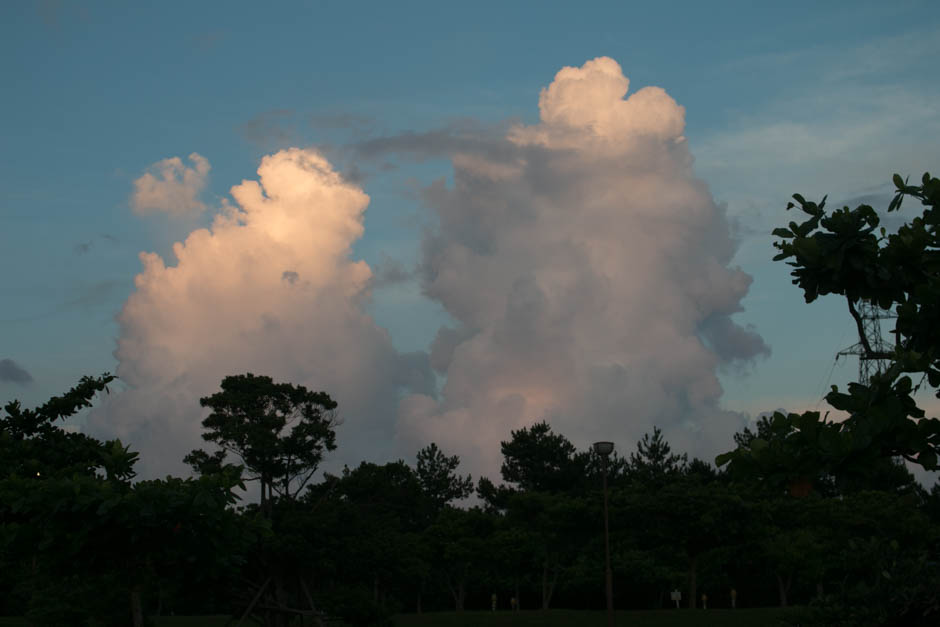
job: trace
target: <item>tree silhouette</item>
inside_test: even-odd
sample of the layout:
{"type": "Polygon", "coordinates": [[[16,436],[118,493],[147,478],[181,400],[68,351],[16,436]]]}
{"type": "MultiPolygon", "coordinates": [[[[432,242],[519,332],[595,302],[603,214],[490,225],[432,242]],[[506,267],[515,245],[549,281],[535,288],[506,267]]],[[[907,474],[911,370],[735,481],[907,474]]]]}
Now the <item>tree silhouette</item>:
{"type": "Polygon", "coordinates": [[[511,431],[511,440],[501,442],[501,449],[504,459],[501,470],[503,480],[516,486],[521,491],[557,492],[568,490],[583,484],[585,472],[583,457],[576,455],[576,449],[564,435],[554,433],[546,421],[534,423],[531,427],[511,431]]]}
{"type": "Polygon", "coordinates": [[[652,488],[662,486],[670,479],[674,478],[685,469],[688,463],[688,458],[686,454],[675,454],[671,452],[671,447],[665,439],[659,427],[654,427],[652,435],[646,433],[637,443],[637,451],[630,454],[629,461],[630,472],[634,479],[644,486],[652,488]]]}
{"type": "MultiPolygon", "coordinates": [[[[202,423],[207,430],[202,437],[207,441],[216,443],[224,452],[236,455],[249,472],[245,479],[260,481],[262,511],[270,515],[270,502],[274,496],[295,498],[316,472],[325,452],[335,449],[336,402],[325,392],[311,392],[302,386],[285,383],[274,383],[270,377],[247,374],[224,377],[221,391],[200,399],[201,406],[211,408],[212,412],[202,423]]],[[[222,467],[226,455],[211,455],[197,448],[184,459],[199,472],[222,467]]]]}
{"type": "Polygon", "coordinates": [[[446,456],[433,442],[418,452],[417,457],[416,473],[423,492],[432,505],[435,511],[439,510],[445,505],[453,501],[468,497],[473,492],[473,483],[471,475],[462,477],[456,473],[460,461],[458,456],[446,456]]]}
{"type": "Polygon", "coordinates": [[[835,294],[844,297],[850,317],[858,329],[863,359],[886,359],[888,367],[865,382],[850,383],[845,393],[834,386],[825,399],[832,407],[849,415],[843,422],[833,422],[813,410],[801,414],[777,412],[759,426],[757,435],[746,433],[737,440],[738,449],[715,458],[719,466],[729,463],[735,474],[761,477],[768,486],[788,485],[792,494],[807,494],[819,485],[821,477],[833,476],[855,484],[863,484],[884,470],[884,459],[900,456],[929,470],[937,468],[940,445],[940,419],[926,417],[913,396],[925,381],[940,396],[940,191],[940,180],[925,173],[921,185],[909,185],[896,173],[893,178],[897,191],[886,211],[899,211],[905,196],[921,201],[923,212],[889,235],[876,211],[869,204],[827,212],[824,198],[817,204],[796,193],[786,209],[797,207],[810,218],[774,230],[778,252],[774,259],[792,266],[793,283],[802,289],[807,304],[824,295],[835,294]],[[859,305],[865,301],[896,314],[896,346],[889,353],[872,346],[865,333],[859,305]],[[916,386],[910,374],[921,376],[916,386]]]}

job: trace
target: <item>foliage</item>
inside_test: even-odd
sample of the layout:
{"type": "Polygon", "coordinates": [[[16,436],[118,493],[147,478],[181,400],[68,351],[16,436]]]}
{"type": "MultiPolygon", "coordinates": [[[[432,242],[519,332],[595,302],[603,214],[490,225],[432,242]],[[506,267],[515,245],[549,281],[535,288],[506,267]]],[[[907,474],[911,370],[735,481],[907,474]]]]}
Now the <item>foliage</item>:
{"type": "Polygon", "coordinates": [[[501,469],[502,479],[522,491],[558,492],[568,490],[583,484],[585,472],[583,458],[576,455],[576,449],[564,435],[554,433],[548,423],[543,421],[511,432],[511,440],[501,443],[501,449],[504,459],[501,469]]]}
{"type": "MultiPolygon", "coordinates": [[[[416,464],[365,462],[309,483],[298,498],[276,498],[235,508],[244,470],[257,477],[259,471],[226,461],[227,450],[189,455],[199,477],[131,481],[136,454],[120,442],[63,437],[57,426],[37,427],[64,414],[15,407],[15,420],[0,420],[7,438],[0,481],[0,600],[7,611],[27,612],[33,624],[127,625],[131,606],[140,609],[138,626],[162,612],[192,608],[243,613],[257,589],[267,586],[252,614],[268,625],[287,625],[287,613],[271,609],[316,607],[351,624],[386,624],[394,613],[413,607],[420,615],[399,615],[399,624],[419,624],[422,610],[487,608],[494,592],[503,611],[513,595],[523,607],[601,608],[604,604],[603,460],[590,450],[580,451],[544,422],[516,431],[503,443],[505,484],[480,479],[483,507],[456,507],[452,502],[467,495],[471,482],[457,472],[459,461],[431,444],[419,452],[416,464]],[[56,458],[45,453],[46,442],[62,451],[56,458]],[[233,588],[249,592],[227,604],[233,588]],[[41,467],[39,476],[23,470],[41,467]]],[[[766,417],[734,438],[740,450],[759,450],[773,462],[764,467],[754,455],[737,459],[728,473],[674,451],[658,429],[640,439],[632,455],[610,459],[610,542],[616,607],[663,607],[672,588],[682,587],[684,604],[709,594],[709,623],[723,624],[730,588],[737,587],[739,608],[781,602],[813,605],[799,620],[828,624],[929,624],[936,619],[940,541],[940,485],[927,493],[890,457],[872,457],[874,472],[852,475],[811,449],[842,441],[826,420],[783,416],[766,417]]],[[[245,428],[245,461],[277,459],[289,418],[278,433],[253,426],[276,424],[270,407],[250,395],[233,422],[245,428]],[[269,412],[253,422],[252,402],[269,412]]],[[[497,611],[475,622],[506,620],[523,625],[534,614],[497,611]]],[[[631,614],[630,621],[668,621],[699,612],[631,614]]],[[[80,388],[59,406],[78,407],[100,382],[80,388]]],[[[584,624],[604,615],[587,613],[568,619],[584,624]]],[[[538,612],[539,624],[550,624],[558,614],[538,612]]],[[[448,614],[428,614],[433,618],[463,624],[448,614]]],[[[729,620],[750,614],[741,609],[727,613],[729,620]]]]}
{"type": "Polygon", "coordinates": [[[467,498],[473,492],[473,482],[471,476],[462,477],[455,473],[460,461],[458,456],[446,456],[433,442],[419,451],[417,455],[416,474],[422,490],[436,511],[456,500],[467,498]]]}
{"type": "MultiPolygon", "coordinates": [[[[291,498],[296,497],[312,477],[323,458],[324,453],[335,449],[336,403],[324,392],[310,392],[305,387],[286,383],[274,383],[270,377],[247,374],[224,377],[221,391],[200,400],[200,404],[213,410],[202,424],[207,430],[202,439],[218,444],[223,451],[232,453],[239,458],[249,473],[246,479],[260,481],[263,507],[275,495],[291,498]]],[[[185,459],[199,472],[210,472],[223,466],[224,456],[195,450],[185,459]]]]}
{"type": "MultiPolygon", "coordinates": [[[[418,577],[411,589],[420,588],[420,578],[429,568],[424,553],[415,538],[415,534],[426,525],[424,496],[415,472],[401,461],[380,465],[364,462],[354,470],[345,468],[342,477],[338,479],[332,489],[330,504],[342,512],[343,528],[340,534],[340,546],[344,556],[344,567],[354,572],[357,585],[369,585],[377,597],[381,597],[402,578],[405,571],[418,577]]],[[[379,603],[380,598],[374,598],[374,602],[379,603]]]]}
{"type": "Polygon", "coordinates": [[[824,610],[844,610],[842,624],[926,625],[935,623],[940,611],[939,581],[936,556],[937,527],[931,528],[918,506],[918,499],[913,495],[899,495],[876,491],[864,491],[834,502],[830,508],[829,523],[839,533],[828,540],[828,545],[837,557],[835,565],[842,577],[831,585],[820,607],[824,610]]]}
{"type": "Polygon", "coordinates": [[[661,430],[655,426],[652,435],[646,433],[637,443],[637,451],[630,454],[629,459],[629,471],[632,479],[637,481],[640,485],[655,489],[676,478],[686,467],[688,463],[688,457],[684,454],[680,455],[672,453],[670,445],[665,440],[661,430]]]}
{"type": "Polygon", "coordinates": [[[134,477],[133,466],[138,456],[116,440],[103,443],[83,433],[63,430],[56,423],[73,415],[80,410],[91,406],[93,397],[101,391],[107,391],[107,385],[115,379],[107,373],[99,377],[82,377],[78,385],[62,396],[53,397],[39,408],[25,410],[16,399],[4,405],[5,416],[0,417],[0,477],[10,476],[48,478],[78,474],[90,476],[102,471],[110,480],[127,481],[134,477]]]}
{"type": "Polygon", "coordinates": [[[428,541],[432,548],[433,562],[433,569],[445,584],[452,597],[456,611],[462,611],[465,607],[467,587],[468,583],[486,571],[488,560],[488,540],[494,532],[494,519],[478,508],[464,510],[446,506],[427,530],[428,541]]]}
{"type": "Polygon", "coordinates": [[[233,544],[243,529],[227,506],[234,503],[238,474],[224,473],[195,480],[171,478],[131,483],[137,454],[116,440],[103,443],[82,434],[63,431],[52,422],[90,404],[92,397],[114,378],[107,375],[96,379],[84,378],[76,388],[35,410],[22,410],[16,401],[7,405],[7,416],[0,421],[4,444],[4,470],[0,480],[0,553],[7,564],[18,564],[31,621],[37,624],[78,624],[93,619],[100,625],[127,625],[129,608],[141,608],[143,588],[178,575],[182,564],[200,565],[193,577],[204,579],[239,565],[233,544]]]}
{"type": "Polygon", "coordinates": [[[350,587],[332,591],[324,597],[323,604],[324,609],[329,615],[342,619],[345,624],[351,627],[390,627],[396,623],[392,617],[392,613],[375,601],[368,590],[362,587],[350,587]]]}
{"type": "Polygon", "coordinates": [[[831,406],[848,414],[847,420],[836,424],[814,413],[774,415],[771,439],[759,437],[733,452],[718,457],[718,463],[744,466],[776,485],[798,477],[805,481],[824,475],[871,476],[876,460],[898,456],[929,469],[937,469],[940,443],[940,420],[926,417],[913,398],[923,381],[935,389],[940,385],[940,180],[925,173],[921,185],[910,185],[897,174],[893,176],[897,191],[886,211],[898,211],[906,197],[920,201],[924,211],[889,235],[873,207],[866,205],[826,212],[825,201],[811,202],[796,193],[786,209],[797,207],[810,218],[773,231],[778,238],[776,260],[787,260],[794,283],[803,290],[807,304],[828,293],[845,297],[849,314],[858,329],[864,358],[889,359],[889,367],[866,382],[850,383],[844,393],[834,386],[826,398],[831,406]],[[896,314],[896,345],[891,353],[880,353],[865,337],[859,303],[864,300],[896,314]],[[922,376],[917,386],[910,375],[922,376]]]}

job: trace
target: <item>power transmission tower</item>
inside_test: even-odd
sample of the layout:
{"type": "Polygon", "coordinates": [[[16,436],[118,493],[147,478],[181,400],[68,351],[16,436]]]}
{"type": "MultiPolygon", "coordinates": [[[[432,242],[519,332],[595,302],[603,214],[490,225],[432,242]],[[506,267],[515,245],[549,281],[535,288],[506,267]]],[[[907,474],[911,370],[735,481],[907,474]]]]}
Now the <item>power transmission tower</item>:
{"type": "Polygon", "coordinates": [[[873,375],[886,370],[893,356],[894,346],[884,340],[882,336],[881,321],[898,317],[894,313],[880,308],[869,301],[859,300],[857,304],[849,303],[849,308],[856,322],[859,336],[859,342],[837,353],[837,357],[853,355],[858,357],[859,363],[859,377],[858,382],[864,385],[868,385],[873,375]]]}

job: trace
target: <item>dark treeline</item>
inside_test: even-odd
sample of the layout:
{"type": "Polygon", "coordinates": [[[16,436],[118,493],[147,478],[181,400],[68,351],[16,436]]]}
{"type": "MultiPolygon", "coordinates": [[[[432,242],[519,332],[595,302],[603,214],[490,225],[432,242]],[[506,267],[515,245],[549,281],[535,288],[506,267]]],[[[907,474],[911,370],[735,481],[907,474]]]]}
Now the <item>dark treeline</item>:
{"type": "MultiPolygon", "coordinates": [[[[494,593],[500,610],[557,608],[601,609],[605,606],[602,459],[591,450],[580,451],[544,422],[514,432],[502,445],[501,483],[459,474],[459,460],[429,443],[412,463],[362,464],[312,481],[322,457],[335,447],[335,403],[325,394],[251,374],[225,378],[221,391],[201,401],[209,410],[204,438],[217,446],[213,453],[197,450],[186,457],[197,477],[133,482],[136,455],[118,441],[101,442],[54,424],[88,403],[112,378],[86,378],[71,392],[33,411],[8,403],[0,432],[0,613],[25,614],[36,625],[145,623],[157,614],[247,613],[266,625],[311,624],[322,613],[343,617],[351,624],[385,624],[394,613],[490,608],[494,593]],[[260,502],[243,505],[235,495],[246,480],[260,482],[260,502]]],[[[730,607],[733,588],[738,606],[811,605],[818,624],[915,624],[936,619],[940,488],[925,491],[902,464],[887,457],[863,480],[829,474],[795,478],[784,484],[673,452],[658,429],[609,459],[610,535],[615,604],[618,609],[671,607],[670,591],[680,589],[684,607],[730,607]]],[[[778,414],[735,436],[740,448],[771,440],[785,416],[778,414]]]]}

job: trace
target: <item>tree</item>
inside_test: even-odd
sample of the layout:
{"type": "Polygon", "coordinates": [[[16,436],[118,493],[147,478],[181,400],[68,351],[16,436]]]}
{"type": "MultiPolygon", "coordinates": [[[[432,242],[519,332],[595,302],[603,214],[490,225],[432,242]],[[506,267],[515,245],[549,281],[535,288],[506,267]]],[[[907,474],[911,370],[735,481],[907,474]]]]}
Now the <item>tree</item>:
{"type": "Polygon", "coordinates": [[[98,377],[82,377],[79,384],[63,395],[54,397],[38,408],[25,410],[17,399],[7,403],[4,408],[6,416],[0,417],[0,478],[11,476],[46,478],[74,475],[93,476],[102,471],[111,478],[126,480],[133,478],[137,454],[119,455],[117,447],[127,451],[118,440],[103,442],[82,433],[62,430],[56,423],[73,415],[83,408],[90,407],[96,394],[106,390],[115,377],[106,373],[98,377]]]}
{"type": "Polygon", "coordinates": [[[468,497],[473,492],[473,483],[472,478],[469,474],[464,478],[457,474],[456,470],[460,462],[459,457],[455,455],[448,457],[433,442],[418,452],[417,457],[416,473],[423,492],[435,511],[439,510],[450,502],[468,497]]]}
{"type": "Polygon", "coordinates": [[[940,569],[937,562],[938,528],[930,524],[911,496],[873,491],[864,491],[839,499],[828,499],[824,520],[827,567],[837,570],[838,576],[829,578],[825,597],[816,609],[814,624],[834,625],[852,627],[859,625],[921,626],[936,625],[940,607],[940,569]]]}
{"type": "Polygon", "coordinates": [[[496,519],[478,508],[464,510],[446,506],[438,515],[435,521],[428,529],[427,536],[434,555],[434,571],[445,583],[452,596],[456,611],[463,611],[467,594],[467,586],[486,572],[489,561],[489,552],[496,519]]]}
{"type": "Polygon", "coordinates": [[[825,525],[828,501],[821,499],[799,499],[776,497],[762,502],[761,514],[763,519],[757,544],[762,558],[772,570],[776,581],[780,606],[787,607],[792,584],[795,578],[804,578],[817,584],[817,590],[821,590],[823,577],[830,557],[824,535],[819,529],[825,525]]]}
{"type": "Polygon", "coordinates": [[[4,562],[2,570],[11,567],[22,573],[27,589],[30,624],[84,624],[93,618],[95,624],[143,626],[144,589],[168,579],[179,580],[188,565],[198,563],[201,574],[208,576],[226,571],[239,562],[234,540],[239,533],[234,512],[226,508],[234,502],[233,488],[240,482],[238,473],[224,472],[197,480],[168,479],[131,483],[138,455],[116,439],[104,443],[80,433],[66,432],[53,423],[91,405],[92,398],[114,378],[107,374],[97,378],[83,377],[77,387],[34,410],[22,409],[17,401],[6,404],[7,415],[0,419],[0,551],[4,562]]]}
{"type": "Polygon", "coordinates": [[[326,480],[308,493],[304,500],[324,504],[317,514],[317,518],[326,518],[328,522],[311,522],[306,535],[315,539],[327,562],[340,556],[337,562],[326,565],[345,587],[359,591],[359,599],[343,599],[333,608],[341,615],[356,609],[344,606],[351,601],[355,604],[367,603],[376,614],[392,612],[388,599],[398,590],[420,603],[421,586],[428,566],[417,536],[427,522],[425,499],[415,471],[401,460],[380,465],[364,461],[355,468],[344,467],[341,476],[327,475],[326,480]]]}
{"type": "Polygon", "coordinates": [[[694,476],[679,476],[659,490],[646,492],[638,496],[629,515],[632,520],[655,521],[655,525],[649,525],[638,530],[648,547],[672,546],[684,553],[688,576],[688,605],[694,609],[698,601],[698,574],[703,562],[711,562],[717,550],[739,542],[748,531],[747,523],[750,517],[749,505],[728,486],[718,481],[703,482],[694,476]]]}
{"type": "Polygon", "coordinates": [[[686,454],[681,455],[672,453],[670,446],[663,436],[659,427],[654,427],[652,435],[646,433],[637,443],[637,451],[629,455],[629,471],[632,476],[640,485],[651,489],[655,489],[662,486],[667,482],[677,477],[686,467],[688,463],[688,458],[686,454]]]}
{"type": "Polygon", "coordinates": [[[295,498],[314,475],[326,451],[335,450],[336,403],[326,392],[310,392],[303,386],[286,383],[274,383],[270,377],[248,374],[228,376],[223,379],[220,392],[200,399],[200,404],[213,410],[202,424],[207,430],[202,439],[216,443],[225,453],[212,455],[197,449],[184,459],[199,472],[222,468],[226,453],[232,453],[239,458],[249,473],[246,479],[260,481],[262,511],[270,515],[270,500],[275,496],[295,498]]]}
{"type": "MultiPolygon", "coordinates": [[[[805,464],[814,466],[813,472],[856,475],[871,474],[875,459],[898,456],[929,469],[937,469],[940,444],[940,419],[928,418],[912,397],[924,382],[935,389],[940,388],[940,196],[940,180],[924,173],[921,185],[911,185],[895,173],[896,193],[886,212],[898,211],[906,197],[921,201],[923,212],[889,234],[874,209],[869,204],[827,212],[824,199],[816,204],[796,193],[786,209],[797,207],[810,217],[773,231],[781,239],[773,244],[780,252],[773,258],[792,266],[793,283],[802,289],[807,304],[830,293],[844,297],[851,320],[858,329],[864,359],[887,359],[888,369],[871,377],[870,381],[850,383],[845,393],[834,386],[826,398],[829,405],[848,414],[845,422],[833,423],[813,412],[774,416],[775,428],[800,449],[805,464]],[[863,301],[897,314],[894,350],[880,351],[865,336],[860,306],[863,301]],[[916,386],[910,375],[921,376],[916,386]]],[[[773,457],[779,457],[780,450],[766,445],[766,440],[756,437],[750,445],[716,459],[720,464],[755,464],[768,474],[774,471],[773,457]]]]}
{"type": "Polygon", "coordinates": [[[537,538],[527,525],[520,524],[518,520],[503,515],[496,519],[496,529],[491,542],[490,553],[493,557],[493,578],[498,589],[511,590],[516,601],[516,609],[523,609],[527,604],[523,601],[522,592],[523,587],[529,587],[532,581],[532,575],[538,571],[541,565],[538,561],[537,538]]]}
{"type": "Polygon", "coordinates": [[[522,561],[537,569],[540,585],[541,609],[546,610],[550,608],[553,596],[561,577],[582,551],[587,538],[596,531],[584,525],[586,520],[600,520],[600,517],[590,517],[586,514],[589,508],[585,499],[569,494],[528,491],[511,493],[508,498],[505,519],[508,525],[516,529],[525,540],[523,545],[529,555],[522,561]]]}
{"type": "Polygon", "coordinates": [[[203,476],[233,472],[236,467],[225,462],[228,453],[234,454],[247,472],[245,479],[260,481],[260,515],[270,523],[272,532],[257,548],[255,556],[260,582],[250,582],[248,612],[260,612],[266,625],[286,626],[291,614],[297,614],[297,604],[291,607],[292,599],[310,603],[304,587],[306,567],[298,562],[290,544],[292,529],[298,517],[297,498],[316,472],[326,452],[335,449],[336,404],[326,392],[312,392],[303,386],[274,382],[270,377],[248,374],[225,377],[221,383],[221,391],[200,399],[200,404],[212,411],[202,423],[206,430],[202,438],[218,445],[221,450],[211,455],[201,450],[193,450],[184,460],[203,476]]]}
{"type": "Polygon", "coordinates": [[[771,497],[787,493],[793,496],[805,496],[814,491],[829,491],[828,487],[835,472],[839,454],[848,454],[849,441],[840,436],[840,425],[821,419],[819,412],[806,412],[801,415],[776,412],[770,417],[762,417],[753,433],[747,428],[733,438],[739,447],[733,452],[717,456],[716,463],[720,466],[730,461],[728,470],[731,478],[739,484],[750,484],[771,497]]]}
{"type": "Polygon", "coordinates": [[[584,458],[576,454],[576,449],[564,435],[554,433],[547,422],[541,421],[529,427],[511,431],[511,440],[501,442],[501,449],[504,459],[501,469],[502,479],[523,491],[560,492],[583,486],[585,477],[584,458]]]}

